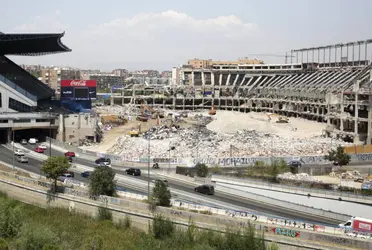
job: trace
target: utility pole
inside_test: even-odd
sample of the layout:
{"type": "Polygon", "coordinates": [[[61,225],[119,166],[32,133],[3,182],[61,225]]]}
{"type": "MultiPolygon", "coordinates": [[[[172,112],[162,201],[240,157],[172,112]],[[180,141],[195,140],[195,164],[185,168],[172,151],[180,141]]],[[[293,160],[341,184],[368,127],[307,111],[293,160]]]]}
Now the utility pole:
{"type": "Polygon", "coordinates": [[[52,135],[51,120],[52,122],[51,116],[52,118],[51,113],[52,109],[53,108],[49,107],[49,157],[51,157],[51,153],[52,149],[51,145],[52,143],[52,138],[51,140],[52,135]]]}
{"type": "Polygon", "coordinates": [[[150,155],[150,136],[149,134],[148,143],[148,199],[150,199],[150,160],[151,162],[150,155]]]}

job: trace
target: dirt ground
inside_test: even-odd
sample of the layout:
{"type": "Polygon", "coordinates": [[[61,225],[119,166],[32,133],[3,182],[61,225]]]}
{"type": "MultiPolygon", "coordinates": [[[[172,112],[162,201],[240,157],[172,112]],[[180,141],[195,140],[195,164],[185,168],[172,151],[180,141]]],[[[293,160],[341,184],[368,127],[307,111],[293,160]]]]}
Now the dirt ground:
{"type": "Polygon", "coordinates": [[[141,131],[144,132],[148,130],[148,129],[157,125],[157,120],[155,119],[150,119],[146,122],[142,122],[135,120],[127,121],[129,122],[122,126],[113,127],[110,131],[105,131],[103,140],[100,144],[91,146],[81,147],[82,148],[93,151],[98,152],[105,152],[109,149],[116,143],[116,139],[120,136],[124,134],[126,134],[133,128],[138,128],[139,124],[141,124],[141,131]]]}

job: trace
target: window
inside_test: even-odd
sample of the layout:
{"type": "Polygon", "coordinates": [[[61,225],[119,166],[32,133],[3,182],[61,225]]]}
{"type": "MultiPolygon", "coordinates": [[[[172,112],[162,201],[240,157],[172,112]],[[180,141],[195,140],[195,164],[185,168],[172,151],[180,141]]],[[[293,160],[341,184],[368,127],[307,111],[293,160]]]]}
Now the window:
{"type": "Polygon", "coordinates": [[[31,107],[18,101],[14,99],[9,97],[9,108],[15,110],[19,112],[31,112],[31,107]]]}

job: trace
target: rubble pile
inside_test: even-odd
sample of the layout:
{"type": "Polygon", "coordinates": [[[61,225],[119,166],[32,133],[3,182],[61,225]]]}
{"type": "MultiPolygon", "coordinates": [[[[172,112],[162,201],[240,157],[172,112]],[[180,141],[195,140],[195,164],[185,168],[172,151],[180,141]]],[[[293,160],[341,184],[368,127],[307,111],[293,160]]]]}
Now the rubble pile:
{"type": "Polygon", "coordinates": [[[186,129],[176,125],[171,127],[164,126],[152,128],[140,138],[132,138],[126,135],[119,137],[117,143],[107,152],[110,154],[129,154],[136,157],[147,155],[147,149],[148,141],[150,138],[151,152],[152,157],[168,157],[168,150],[170,146],[176,147],[171,153],[171,158],[194,158],[198,157],[205,158],[228,157],[232,154],[234,157],[251,156],[274,156],[307,155],[323,155],[331,148],[341,144],[345,145],[345,142],[338,142],[333,139],[320,137],[308,138],[298,138],[282,137],[267,133],[260,132],[253,130],[239,130],[233,135],[214,132],[208,129],[203,124],[186,129]]]}
{"type": "Polygon", "coordinates": [[[315,178],[305,173],[295,174],[293,174],[289,172],[281,174],[280,173],[277,177],[278,180],[295,181],[313,183],[322,183],[322,181],[315,178]]]}
{"type": "Polygon", "coordinates": [[[132,104],[124,104],[126,105],[122,105],[104,106],[99,106],[95,107],[95,112],[102,114],[112,114],[125,116],[126,115],[132,115],[137,114],[139,113],[139,109],[132,104]]]}
{"type": "Polygon", "coordinates": [[[357,170],[353,170],[351,171],[347,171],[343,173],[332,172],[328,175],[331,177],[333,177],[340,178],[346,180],[353,180],[361,178],[363,178],[362,174],[358,171],[357,170]]]}

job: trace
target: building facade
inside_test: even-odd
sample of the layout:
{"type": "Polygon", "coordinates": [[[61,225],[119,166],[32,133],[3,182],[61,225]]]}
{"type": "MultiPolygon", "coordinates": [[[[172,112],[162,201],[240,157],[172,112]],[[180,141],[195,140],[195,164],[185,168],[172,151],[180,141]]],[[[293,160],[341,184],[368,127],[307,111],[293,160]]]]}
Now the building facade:
{"type": "Polygon", "coordinates": [[[60,93],[61,85],[61,80],[79,80],[81,79],[81,75],[79,70],[66,68],[45,68],[41,70],[41,81],[48,85],[51,88],[55,90],[57,94],[60,93]]]}
{"type": "Polygon", "coordinates": [[[233,65],[252,64],[263,64],[264,62],[260,60],[254,59],[249,59],[246,57],[242,58],[240,58],[236,61],[222,61],[209,59],[207,60],[203,59],[199,59],[195,58],[190,60],[188,60],[188,66],[189,64],[192,68],[199,69],[206,68],[210,68],[215,65],[233,65]]]}

